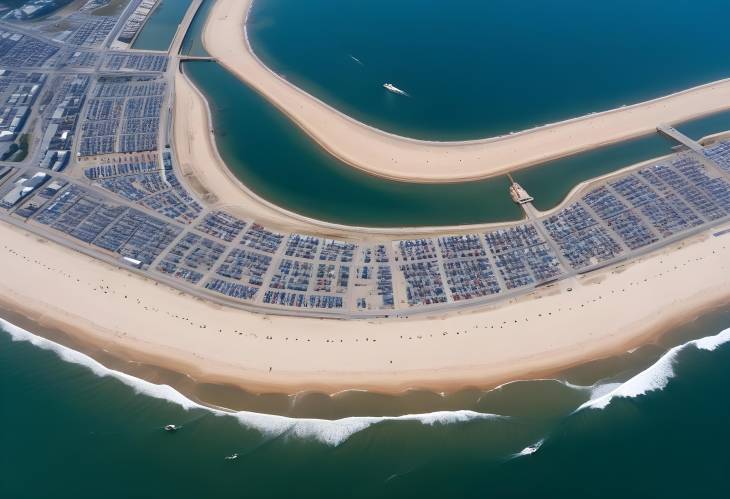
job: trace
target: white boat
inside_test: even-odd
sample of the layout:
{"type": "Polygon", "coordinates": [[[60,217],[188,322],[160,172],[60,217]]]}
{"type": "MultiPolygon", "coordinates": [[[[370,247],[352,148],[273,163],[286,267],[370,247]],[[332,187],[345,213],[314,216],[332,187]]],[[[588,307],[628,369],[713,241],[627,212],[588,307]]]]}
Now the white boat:
{"type": "Polygon", "coordinates": [[[236,453],[233,454],[225,457],[225,460],[234,460],[238,459],[239,455],[236,453]]]}
{"type": "Polygon", "coordinates": [[[179,427],[174,424],[169,424],[164,426],[164,430],[168,432],[174,432],[181,428],[179,427]]]}
{"type": "Polygon", "coordinates": [[[531,455],[537,452],[543,444],[544,440],[540,440],[534,444],[527,447],[517,454],[516,457],[525,456],[531,455]]]}
{"type": "Polygon", "coordinates": [[[391,83],[384,83],[383,86],[385,89],[391,92],[399,95],[408,96],[408,93],[401,89],[400,89],[391,83]]]}

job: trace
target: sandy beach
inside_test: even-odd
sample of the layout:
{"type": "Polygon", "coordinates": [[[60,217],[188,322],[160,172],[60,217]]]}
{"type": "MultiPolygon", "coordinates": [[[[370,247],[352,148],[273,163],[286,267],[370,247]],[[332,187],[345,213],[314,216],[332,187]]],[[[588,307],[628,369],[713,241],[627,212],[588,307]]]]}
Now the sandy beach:
{"type": "Polygon", "coordinates": [[[619,141],[653,132],[659,124],[674,124],[730,108],[730,80],[722,80],[650,101],[528,130],[510,135],[466,142],[432,142],[415,140],[386,133],[352,119],[293,85],[271,71],[254,54],[242,29],[253,0],[216,0],[203,32],[203,42],[208,52],[222,65],[261,94],[284,113],[330,153],[353,166],[372,174],[388,178],[416,182],[450,182],[485,178],[619,141]]]}
{"type": "Polygon", "coordinates": [[[15,310],[40,325],[61,330],[76,340],[129,359],[185,373],[199,381],[236,384],[252,391],[296,392],[306,389],[330,393],[354,387],[392,393],[411,387],[448,391],[466,386],[489,387],[501,382],[552,371],[637,346],[679,322],[686,321],[707,308],[730,300],[729,233],[718,238],[707,233],[630,264],[570,279],[506,303],[461,314],[383,321],[347,321],[270,316],[218,306],[49,242],[3,223],[0,227],[0,293],[4,308],[15,310]]]}

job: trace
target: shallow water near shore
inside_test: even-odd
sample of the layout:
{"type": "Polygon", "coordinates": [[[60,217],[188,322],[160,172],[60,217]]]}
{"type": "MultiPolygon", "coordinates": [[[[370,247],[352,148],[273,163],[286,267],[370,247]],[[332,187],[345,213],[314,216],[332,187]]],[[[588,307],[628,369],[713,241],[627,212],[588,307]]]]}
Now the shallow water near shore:
{"type": "MultiPolygon", "coordinates": [[[[7,497],[112,497],[290,497],[294,489],[299,497],[442,497],[444,493],[464,497],[557,495],[582,498],[590,490],[593,497],[702,496],[722,489],[730,464],[724,450],[730,441],[730,396],[725,388],[730,375],[730,308],[724,307],[674,330],[658,343],[625,355],[591,363],[563,373],[560,382],[552,380],[514,382],[484,393],[472,389],[446,398],[424,393],[400,396],[399,410],[408,415],[423,409],[430,412],[399,419],[376,417],[393,410],[386,397],[349,391],[334,397],[342,407],[349,406],[362,416],[334,421],[293,419],[244,413],[226,416],[201,407],[185,396],[150,383],[115,375],[72,351],[66,351],[19,329],[0,334],[0,392],[5,407],[0,413],[1,456],[0,496],[7,497]],[[595,470],[610,468],[616,480],[596,482],[595,470]],[[161,429],[168,422],[183,426],[172,435],[161,429]],[[575,409],[593,399],[595,408],[575,409]]],[[[340,418],[321,397],[290,404],[321,405],[324,413],[311,417],[340,418]]]]}

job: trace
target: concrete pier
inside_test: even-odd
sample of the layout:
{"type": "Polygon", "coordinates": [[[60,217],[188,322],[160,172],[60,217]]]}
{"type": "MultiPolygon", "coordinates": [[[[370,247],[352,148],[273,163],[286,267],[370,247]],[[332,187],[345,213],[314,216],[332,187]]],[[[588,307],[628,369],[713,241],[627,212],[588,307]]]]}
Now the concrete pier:
{"type": "Polygon", "coordinates": [[[677,142],[695,152],[702,154],[703,150],[702,146],[698,143],[677,130],[673,127],[665,124],[661,124],[657,126],[657,132],[677,142]]]}

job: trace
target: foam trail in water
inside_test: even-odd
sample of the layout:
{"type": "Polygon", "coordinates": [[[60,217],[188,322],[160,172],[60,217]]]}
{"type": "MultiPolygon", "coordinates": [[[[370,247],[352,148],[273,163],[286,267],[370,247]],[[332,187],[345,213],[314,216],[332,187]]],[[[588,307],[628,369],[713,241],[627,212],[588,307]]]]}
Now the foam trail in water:
{"type": "Polygon", "coordinates": [[[607,407],[614,398],[633,398],[652,391],[664,389],[674,374],[674,363],[679,353],[689,347],[693,347],[703,350],[712,351],[730,341],[730,327],[715,335],[691,341],[674,347],[669,350],[656,362],[651,366],[633,377],[608,391],[596,389],[591,399],[579,407],[576,412],[586,408],[601,409],[607,407]]]}
{"type": "Polygon", "coordinates": [[[187,410],[194,409],[203,409],[220,416],[231,416],[236,418],[243,426],[257,430],[266,435],[275,436],[286,434],[306,439],[313,439],[335,447],[346,441],[350,436],[375,424],[385,421],[416,421],[426,425],[447,424],[458,423],[481,419],[509,419],[503,416],[466,410],[454,411],[442,411],[430,413],[383,417],[351,417],[335,420],[295,418],[244,411],[230,412],[202,405],[188,398],[170,386],[155,384],[119,371],[110,369],[87,355],[31,333],[0,318],[0,329],[8,332],[14,341],[24,341],[42,349],[54,351],[63,361],[83,365],[99,377],[112,377],[131,387],[138,393],[177,404],[187,410]]]}

